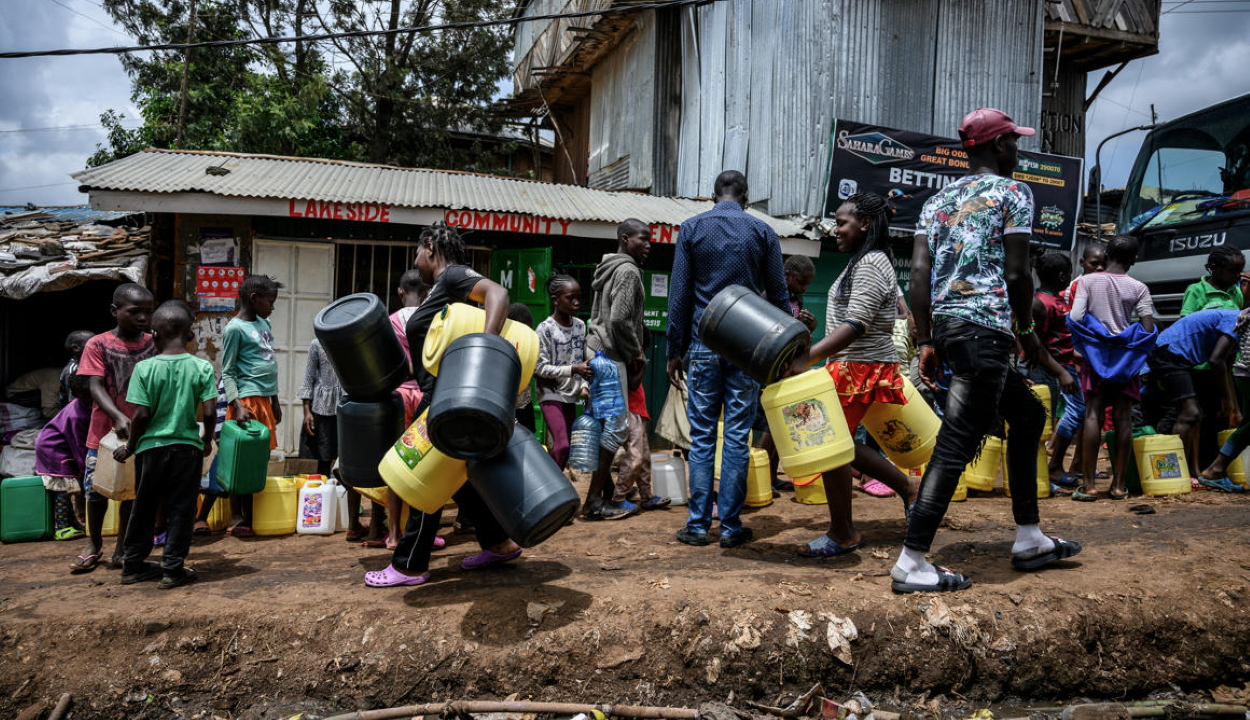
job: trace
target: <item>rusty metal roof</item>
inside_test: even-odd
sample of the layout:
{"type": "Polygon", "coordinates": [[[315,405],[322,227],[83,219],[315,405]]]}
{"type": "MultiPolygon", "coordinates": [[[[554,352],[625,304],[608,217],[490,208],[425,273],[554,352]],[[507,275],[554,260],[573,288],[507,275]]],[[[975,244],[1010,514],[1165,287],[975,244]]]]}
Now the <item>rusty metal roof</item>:
{"type": "MultiPolygon", "coordinates": [[[[287,198],[344,202],[371,202],[403,207],[453,209],[538,215],[575,221],[617,223],[632,216],[650,224],[677,225],[714,205],[707,199],[662,197],[630,192],[609,191],[455,171],[404,168],[322,159],[198,151],[149,149],[108,164],[72,174],[84,190],[151,193],[201,193],[240,198],[287,198]]],[[[779,237],[807,237],[801,225],[752,210],[748,211],[771,226],[779,237]]]]}

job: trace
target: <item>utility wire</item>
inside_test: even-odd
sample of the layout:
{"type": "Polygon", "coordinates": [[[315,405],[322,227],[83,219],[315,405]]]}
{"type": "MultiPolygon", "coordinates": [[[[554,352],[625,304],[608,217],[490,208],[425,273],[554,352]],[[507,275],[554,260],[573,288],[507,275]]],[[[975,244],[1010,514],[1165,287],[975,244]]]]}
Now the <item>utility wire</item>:
{"type": "Polygon", "coordinates": [[[238,40],[224,40],[193,43],[173,43],[119,47],[92,48],[86,49],[78,48],[32,51],[0,52],[0,59],[99,54],[118,54],[167,50],[185,50],[199,48],[226,47],[326,40],[348,37],[367,37],[505,26],[531,22],[601,16],[663,8],[677,8],[689,5],[716,2],[721,0],[677,0],[673,2],[657,2],[619,6],[611,8],[570,13],[556,13],[516,18],[450,23],[435,25],[389,29],[349,31],[311,35],[257,38],[238,40]]]}
{"type": "Polygon", "coordinates": [[[55,4],[77,15],[90,21],[111,32],[129,40],[129,36],[107,25],[95,18],[87,15],[69,6],[64,4],[58,0],[50,0],[55,4]]]}
{"type": "Polygon", "coordinates": [[[0,193],[23,191],[33,189],[70,185],[77,184],[74,180],[65,182],[47,184],[21,187],[17,187],[0,189],[0,193]]]}
{"type": "Polygon", "coordinates": [[[70,125],[33,128],[0,129],[0,134],[5,133],[22,133],[52,131],[61,131],[91,129],[102,129],[104,126],[99,123],[92,124],[70,125]]]}

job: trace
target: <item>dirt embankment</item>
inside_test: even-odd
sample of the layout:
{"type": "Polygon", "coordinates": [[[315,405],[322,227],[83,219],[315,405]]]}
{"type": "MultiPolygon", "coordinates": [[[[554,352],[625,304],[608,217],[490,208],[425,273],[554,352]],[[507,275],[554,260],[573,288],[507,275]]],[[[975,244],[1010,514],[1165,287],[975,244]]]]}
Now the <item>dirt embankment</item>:
{"type": "Polygon", "coordinates": [[[468,574],[458,564],[474,547],[470,537],[457,536],[434,558],[435,583],[413,589],[369,590],[359,582],[363,571],[384,566],[389,556],[332,538],[304,536],[243,541],[216,536],[193,547],[191,560],[204,581],[165,593],[150,585],[123,587],[112,569],[74,577],[64,571],[75,544],[50,542],[0,547],[0,715],[11,717],[34,703],[74,693],[73,718],[270,718],[451,699],[519,697],[529,699],[687,706],[730,699],[773,703],[784,692],[802,692],[818,681],[835,697],[860,689],[877,701],[904,706],[940,695],[947,710],[1018,699],[1134,698],[1174,686],[1186,691],[1241,684],[1250,674],[1243,652],[1250,638],[1250,560],[1245,560],[1247,499],[1197,492],[1179,499],[1148,501],[1156,515],[1131,515],[1125,503],[1043,500],[1043,529],[1084,542],[1087,550],[1072,561],[1037,574],[1014,573],[1008,562],[1012,525],[1008,500],[988,497],[953,506],[933,558],[975,577],[971,591],[945,596],[894,596],[886,578],[903,530],[897,499],[856,498],[858,527],[870,544],[847,557],[819,562],[797,558],[791,547],[824,530],[825,509],[780,501],[747,517],[759,540],[739,549],[689,548],[672,539],[685,516],[680,508],[613,523],[577,523],[512,565],[468,574]]]}

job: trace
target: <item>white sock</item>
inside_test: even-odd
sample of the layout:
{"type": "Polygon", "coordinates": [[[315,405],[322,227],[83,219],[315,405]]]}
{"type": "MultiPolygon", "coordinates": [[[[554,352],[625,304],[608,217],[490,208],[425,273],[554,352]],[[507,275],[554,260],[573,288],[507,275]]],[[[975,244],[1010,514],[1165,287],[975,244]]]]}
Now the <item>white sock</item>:
{"type": "Polygon", "coordinates": [[[936,568],[927,560],[923,552],[904,547],[894,567],[891,571],[891,577],[894,581],[916,584],[936,584],[939,578],[936,568]]]}
{"type": "Polygon", "coordinates": [[[1012,547],[1012,554],[1026,554],[1030,556],[1051,552],[1054,548],[1054,541],[1042,533],[1039,525],[1022,525],[1017,527],[1016,539],[1012,547]]]}

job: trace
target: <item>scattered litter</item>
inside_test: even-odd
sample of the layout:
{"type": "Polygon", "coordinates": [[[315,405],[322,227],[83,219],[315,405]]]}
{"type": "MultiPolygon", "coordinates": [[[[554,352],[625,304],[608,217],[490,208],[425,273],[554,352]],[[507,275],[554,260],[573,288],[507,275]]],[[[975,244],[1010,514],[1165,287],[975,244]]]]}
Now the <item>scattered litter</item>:
{"type": "Polygon", "coordinates": [[[1137,504],[1129,507],[1127,511],[1140,515],[1156,514],[1156,511],[1154,507],[1148,504],[1137,504]]]}
{"type": "Polygon", "coordinates": [[[556,612],[564,605],[564,601],[530,601],[527,605],[526,613],[531,626],[539,626],[545,616],[556,612]]]}
{"type": "Polygon", "coordinates": [[[659,580],[653,580],[649,581],[650,586],[660,589],[668,589],[672,586],[668,578],[663,578],[659,580]]]}
{"type": "Polygon", "coordinates": [[[762,634],[753,624],[754,616],[737,619],[730,633],[730,639],[724,646],[725,654],[735,654],[740,651],[754,649],[760,646],[762,639],[762,634]]]}
{"type": "Polygon", "coordinates": [[[839,617],[829,613],[821,613],[820,617],[828,621],[826,633],[826,638],[830,649],[841,662],[848,665],[852,665],[852,657],[850,643],[858,638],[858,632],[854,623],[848,618],[839,617]]]}

